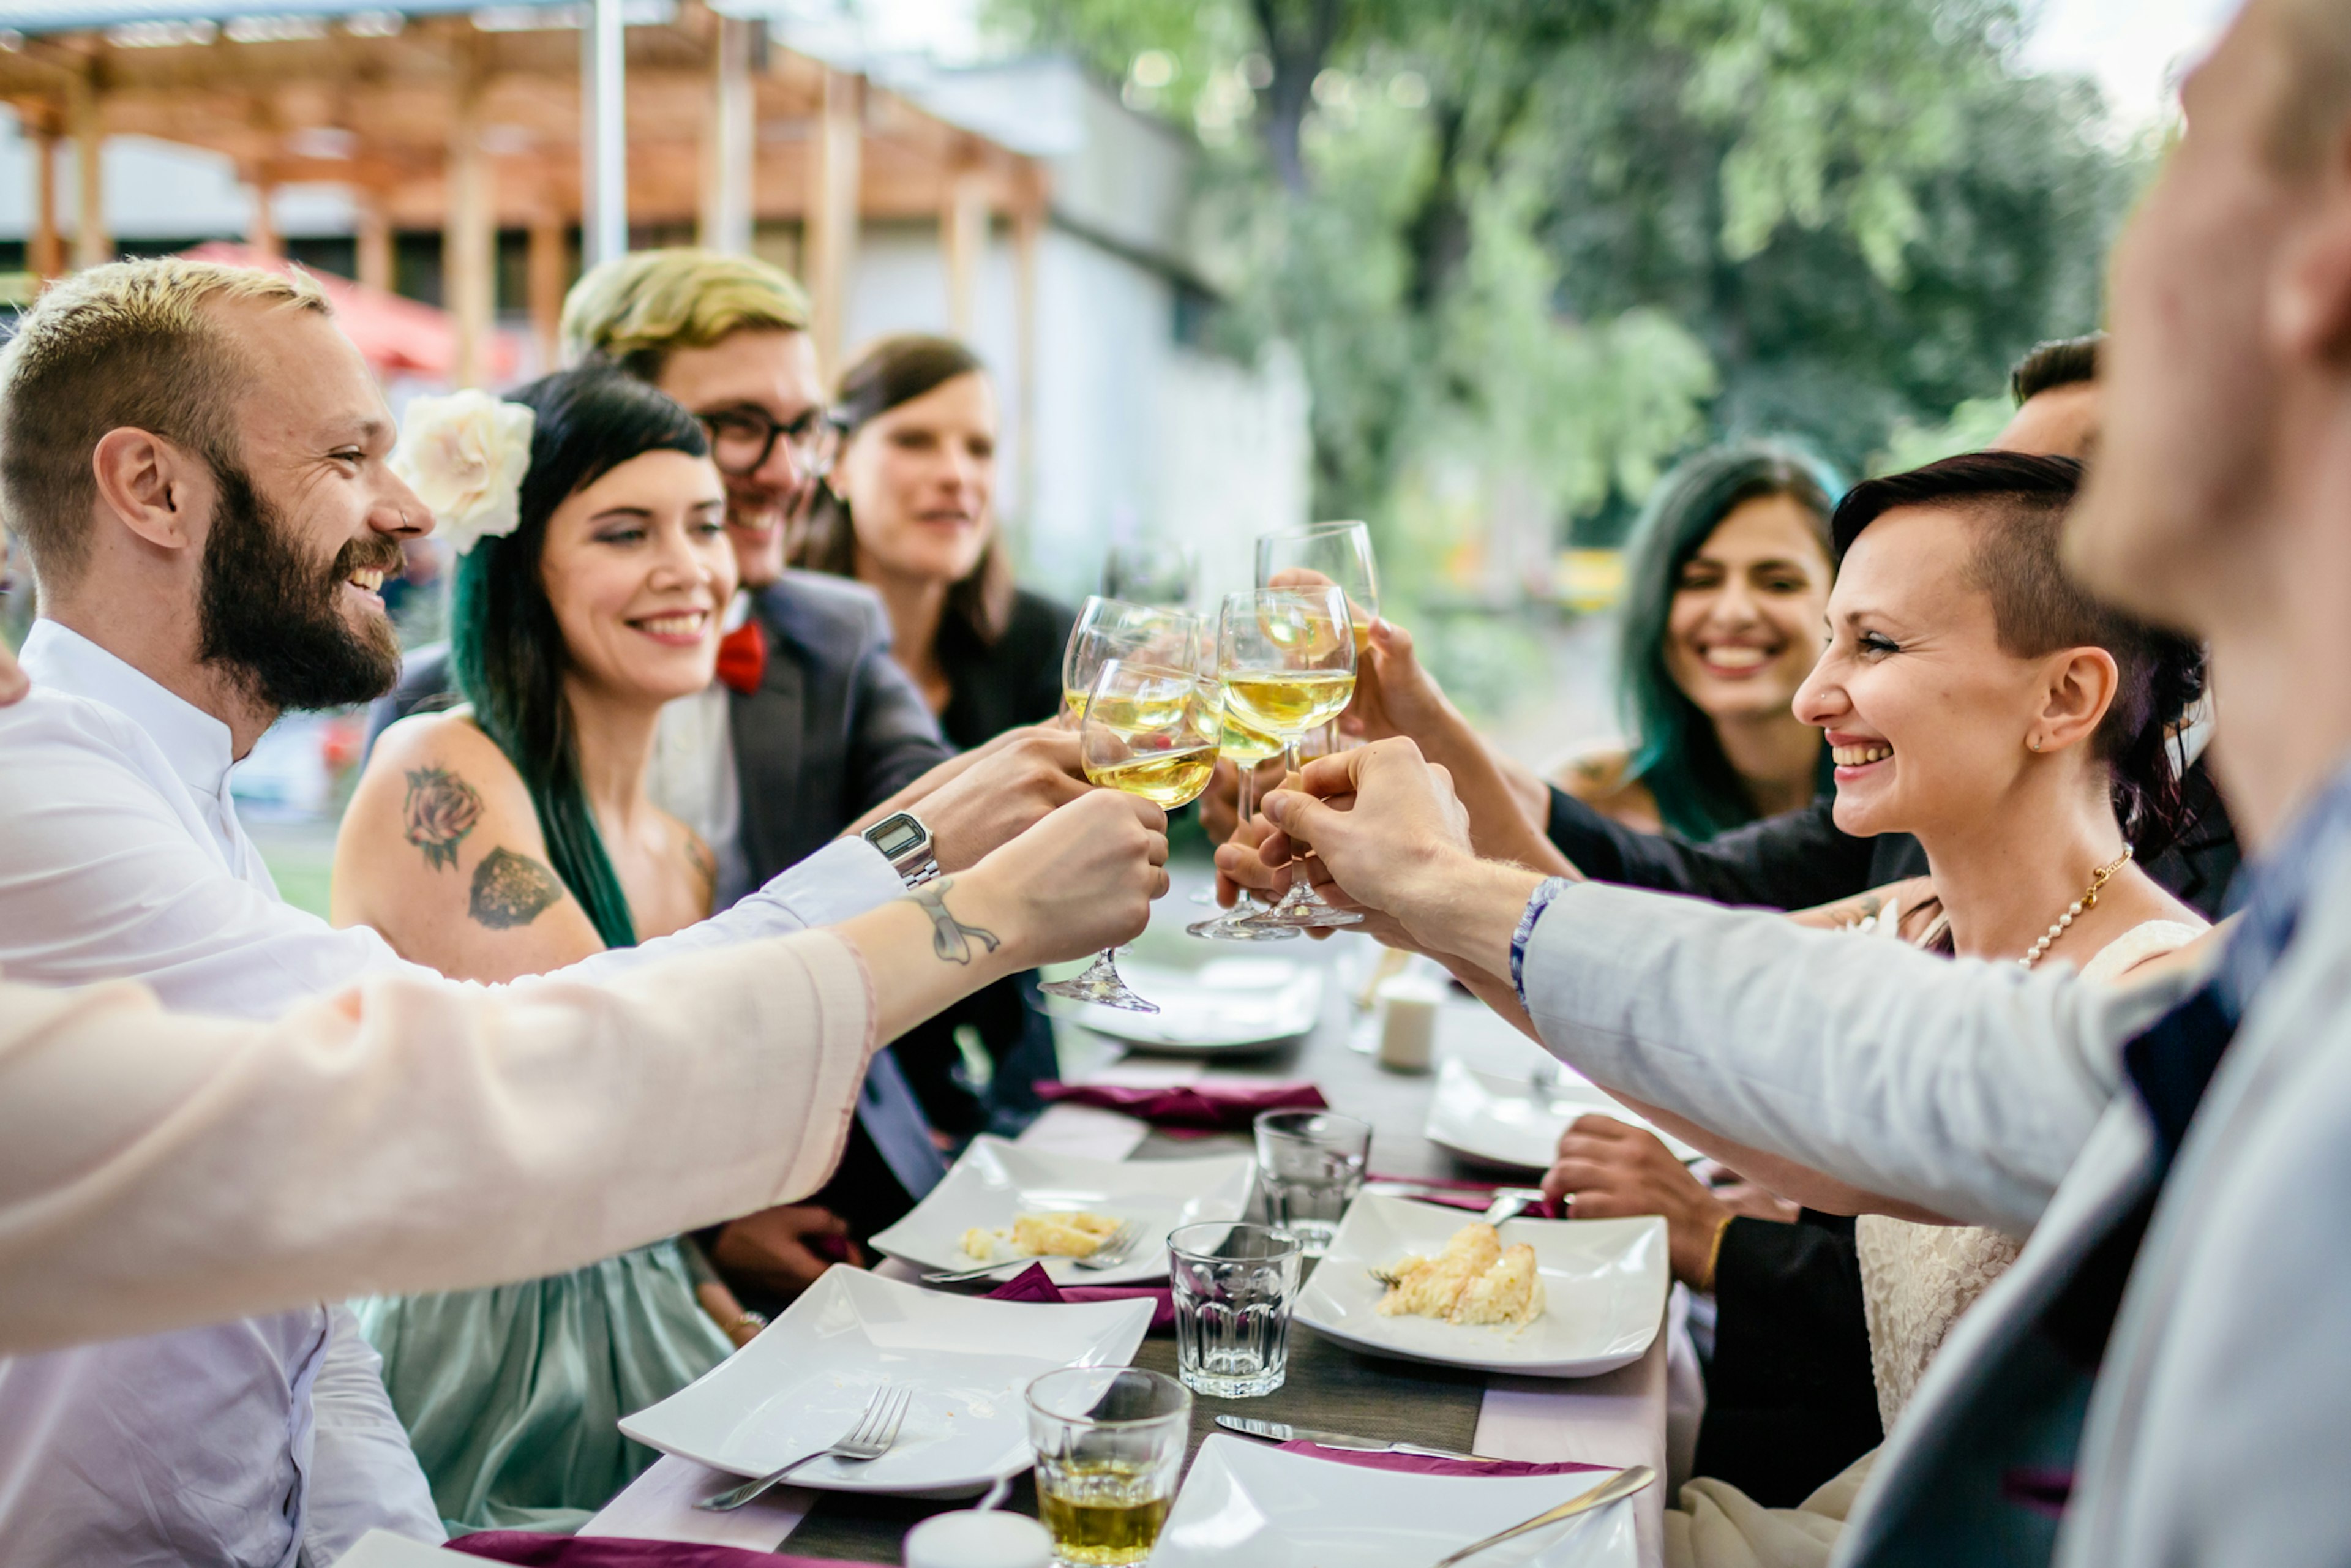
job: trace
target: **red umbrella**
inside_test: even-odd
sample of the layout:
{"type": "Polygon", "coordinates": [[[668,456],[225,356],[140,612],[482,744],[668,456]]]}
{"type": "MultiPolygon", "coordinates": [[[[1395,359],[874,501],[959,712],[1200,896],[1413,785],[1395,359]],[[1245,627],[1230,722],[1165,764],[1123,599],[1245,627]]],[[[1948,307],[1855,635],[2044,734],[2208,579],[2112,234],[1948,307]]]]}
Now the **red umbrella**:
{"type": "MultiPolygon", "coordinates": [[[[455,334],[454,319],[446,310],[324,272],[311,275],[333,305],[338,323],[381,377],[406,376],[445,382],[455,377],[455,334]]],[[[181,254],[193,259],[290,273],[297,265],[282,257],[266,256],[242,243],[210,241],[181,254]]],[[[513,334],[493,331],[481,351],[487,380],[502,383],[514,378],[520,363],[520,347],[513,334]]]]}

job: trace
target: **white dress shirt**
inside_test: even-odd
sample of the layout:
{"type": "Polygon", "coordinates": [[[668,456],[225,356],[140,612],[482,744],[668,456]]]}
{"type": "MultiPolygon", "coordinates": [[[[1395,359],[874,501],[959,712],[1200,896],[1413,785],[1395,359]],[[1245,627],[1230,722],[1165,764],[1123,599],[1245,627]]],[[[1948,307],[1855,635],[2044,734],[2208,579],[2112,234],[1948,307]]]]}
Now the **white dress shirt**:
{"type": "MultiPolygon", "coordinates": [[[[329,1563],[370,1527],[437,1539],[439,1521],[377,1378],[375,1356],[345,1311],[315,1306],[266,1319],[0,1362],[0,1538],[11,1560],[103,1562],[110,1565],[214,1563],[264,1568],[329,1563]]],[[[0,716],[0,967],[14,979],[69,986],[130,977],[144,980],[169,1006],[263,1018],[384,971],[451,984],[403,960],[370,927],[339,929],[282,904],[228,794],[232,741],[226,727],[79,635],[43,620],[20,653],[36,690],[0,716]]],[[[904,891],[872,846],[852,838],[826,848],[720,916],[672,936],[591,958],[561,973],[568,978],[602,978],[659,956],[841,920],[904,891]]]]}

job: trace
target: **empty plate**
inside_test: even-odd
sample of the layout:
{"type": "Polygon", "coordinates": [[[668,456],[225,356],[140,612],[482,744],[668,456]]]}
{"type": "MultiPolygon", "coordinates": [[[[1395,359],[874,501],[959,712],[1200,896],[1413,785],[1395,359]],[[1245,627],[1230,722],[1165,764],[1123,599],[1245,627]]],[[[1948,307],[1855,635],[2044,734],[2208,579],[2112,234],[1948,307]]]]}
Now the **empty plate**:
{"type": "Polygon", "coordinates": [[[1426,1138],[1476,1161],[1529,1170],[1549,1169],[1561,1135],[1579,1116],[1596,1113],[1656,1134],[1677,1158],[1687,1161],[1700,1157],[1698,1150],[1656,1128],[1480,1004],[1447,1003],[1438,1015],[1438,1071],[1424,1128],[1426,1138]]]}

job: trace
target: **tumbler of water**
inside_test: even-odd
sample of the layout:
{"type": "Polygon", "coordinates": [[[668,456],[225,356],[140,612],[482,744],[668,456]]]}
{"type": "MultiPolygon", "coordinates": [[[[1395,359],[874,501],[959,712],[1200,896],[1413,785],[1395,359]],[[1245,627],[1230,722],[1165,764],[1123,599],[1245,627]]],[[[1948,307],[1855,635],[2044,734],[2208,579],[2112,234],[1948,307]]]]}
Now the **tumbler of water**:
{"type": "Polygon", "coordinates": [[[1261,1396],[1281,1388],[1286,1377],[1288,1335],[1301,1270],[1302,1247],[1295,1235],[1266,1226],[1217,1221],[1180,1227],[1168,1235],[1180,1380],[1196,1393],[1227,1398],[1261,1396]]]}
{"type": "Polygon", "coordinates": [[[1254,1124],[1260,1188],[1266,1197],[1271,1224],[1299,1236],[1306,1257],[1324,1256],[1344,1211],[1363,1186],[1373,1129],[1361,1121],[1320,1111],[1276,1111],[1259,1114],[1254,1124]]]}

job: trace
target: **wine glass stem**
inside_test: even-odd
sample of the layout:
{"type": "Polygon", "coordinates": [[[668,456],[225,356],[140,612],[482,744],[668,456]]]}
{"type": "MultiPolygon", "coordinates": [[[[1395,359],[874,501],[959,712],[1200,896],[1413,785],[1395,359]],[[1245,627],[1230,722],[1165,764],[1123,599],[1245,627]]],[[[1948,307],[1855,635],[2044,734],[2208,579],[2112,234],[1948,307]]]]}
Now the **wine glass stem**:
{"type": "MultiPolygon", "coordinates": [[[[1291,862],[1291,887],[1281,903],[1288,907],[1320,905],[1324,903],[1315,889],[1304,865],[1302,853],[1293,844],[1291,862]]],[[[1294,780],[1302,782],[1301,735],[1286,738],[1284,752],[1286,787],[1294,780]]]]}

